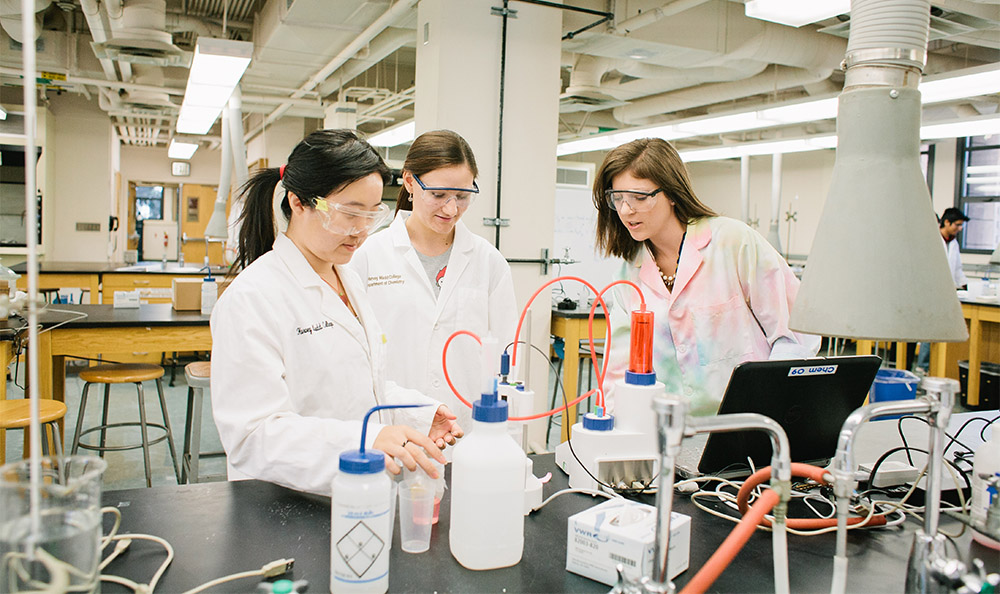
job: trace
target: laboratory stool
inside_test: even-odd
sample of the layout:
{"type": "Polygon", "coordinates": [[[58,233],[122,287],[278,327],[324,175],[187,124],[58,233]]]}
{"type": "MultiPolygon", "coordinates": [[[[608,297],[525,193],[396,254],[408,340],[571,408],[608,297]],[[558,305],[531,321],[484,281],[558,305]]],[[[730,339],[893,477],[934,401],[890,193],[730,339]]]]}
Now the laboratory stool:
{"type": "Polygon", "coordinates": [[[221,451],[213,452],[200,452],[200,445],[204,390],[210,387],[211,361],[196,361],[185,366],[185,374],[188,386],[188,394],[181,476],[181,482],[199,482],[199,462],[201,457],[214,457],[225,456],[225,452],[221,451]]]}
{"type": "Polygon", "coordinates": [[[180,484],[180,473],[166,404],[160,379],[164,374],[164,369],[160,365],[146,364],[108,364],[89,368],[80,372],[79,377],[86,382],[83,390],[72,449],[72,455],[80,448],[96,450],[102,458],[105,451],[118,451],[142,448],[144,461],[146,483],[149,488],[152,484],[149,446],[167,440],[176,478],[180,484]],[[138,399],[139,421],[108,423],[111,384],[133,383],[136,387],[138,399]],[[101,424],[83,431],[83,426],[89,390],[93,384],[101,384],[105,385],[101,424]],[[147,422],[144,393],[142,381],[155,381],[160,403],[163,424],[147,422]],[[106,445],[106,431],[111,427],[140,427],[141,443],[112,446],[106,445]],[[96,431],[101,432],[99,445],[83,443],[83,436],[96,431]],[[164,434],[152,440],[148,436],[148,429],[151,427],[163,430],[164,434]]]}
{"type": "MultiPolygon", "coordinates": [[[[50,399],[39,399],[39,418],[42,431],[42,455],[49,455],[53,453],[57,456],[62,456],[62,447],[58,422],[65,417],[66,405],[62,402],[50,399]],[[54,447],[50,450],[49,446],[50,440],[45,434],[46,426],[51,433],[51,439],[54,447]]],[[[4,447],[0,447],[0,463],[5,459],[5,438],[7,429],[27,429],[30,424],[30,402],[27,398],[18,399],[0,400],[0,430],[4,435],[4,447]]],[[[25,450],[25,455],[29,454],[25,450]]]]}

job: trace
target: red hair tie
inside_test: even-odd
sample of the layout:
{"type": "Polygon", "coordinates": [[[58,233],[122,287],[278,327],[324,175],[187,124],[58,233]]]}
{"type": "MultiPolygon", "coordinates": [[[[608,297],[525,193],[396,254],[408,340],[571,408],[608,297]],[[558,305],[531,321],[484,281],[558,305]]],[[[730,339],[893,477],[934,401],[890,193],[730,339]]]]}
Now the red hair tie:
{"type": "Polygon", "coordinates": [[[279,167],[279,179],[283,179],[285,169],[287,165],[283,165],[279,167]]]}

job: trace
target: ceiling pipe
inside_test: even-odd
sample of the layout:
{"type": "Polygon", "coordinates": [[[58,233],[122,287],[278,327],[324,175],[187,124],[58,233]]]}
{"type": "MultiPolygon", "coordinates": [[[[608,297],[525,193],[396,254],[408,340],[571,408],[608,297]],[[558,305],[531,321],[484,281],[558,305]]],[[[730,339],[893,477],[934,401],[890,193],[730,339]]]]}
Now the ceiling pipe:
{"type": "MultiPolygon", "coordinates": [[[[108,38],[109,25],[106,21],[106,17],[98,5],[96,0],[81,0],[81,7],[93,39],[97,43],[103,43],[107,42],[108,38]]],[[[113,62],[109,59],[105,58],[98,59],[108,81],[115,81],[119,78],[113,62]]]]}
{"type": "Polygon", "coordinates": [[[613,113],[616,119],[627,124],[647,124],[646,118],[668,114],[709,104],[719,103],[764,93],[774,92],[827,80],[832,74],[831,70],[811,71],[795,68],[777,66],[748,79],[721,83],[708,84],[635,100],[628,105],[614,108],[613,113]]]}
{"type": "Polygon", "coordinates": [[[654,23],[667,17],[672,16],[705,3],[709,0],[674,0],[659,7],[644,11],[636,16],[622,21],[615,24],[610,28],[616,32],[625,35],[627,35],[641,28],[654,23]]]}
{"type": "Polygon", "coordinates": [[[407,44],[415,40],[414,30],[390,27],[377,36],[369,45],[366,57],[362,58],[356,57],[331,74],[324,83],[319,86],[319,95],[324,97],[336,91],[354,79],[379,63],[393,53],[407,44]]]}
{"type": "MultiPolygon", "coordinates": [[[[295,91],[291,95],[292,99],[300,98],[326,80],[328,76],[342,66],[383,31],[410,13],[411,9],[417,4],[417,0],[398,0],[357,37],[342,50],[329,62],[295,91]]],[[[264,128],[277,120],[293,105],[289,101],[282,104],[265,118],[262,123],[247,134],[244,140],[248,142],[262,132],[264,128]]]]}

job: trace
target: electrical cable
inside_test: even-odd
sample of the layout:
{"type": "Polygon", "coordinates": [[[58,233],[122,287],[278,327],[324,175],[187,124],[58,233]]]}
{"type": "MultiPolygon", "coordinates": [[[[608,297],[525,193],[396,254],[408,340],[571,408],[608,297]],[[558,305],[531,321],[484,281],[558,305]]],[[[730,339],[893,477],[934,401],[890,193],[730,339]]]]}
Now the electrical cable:
{"type": "Polygon", "coordinates": [[[232,574],[212,580],[185,592],[184,594],[196,594],[227,582],[250,577],[273,577],[284,574],[291,570],[294,564],[294,559],[279,559],[266,564],[255,570],[251,570],[232,574]]]}
{"type": "Polygon", "coordinates": [[[555,492],[531,510],[533,512],[541,509],[550,502],[559,496],[570,493],[577,493],[595,496],[600,496],[609,499],[623,498],[617,494],[612,494],[605,491],[589,489],[568,488],[555,492]]]}

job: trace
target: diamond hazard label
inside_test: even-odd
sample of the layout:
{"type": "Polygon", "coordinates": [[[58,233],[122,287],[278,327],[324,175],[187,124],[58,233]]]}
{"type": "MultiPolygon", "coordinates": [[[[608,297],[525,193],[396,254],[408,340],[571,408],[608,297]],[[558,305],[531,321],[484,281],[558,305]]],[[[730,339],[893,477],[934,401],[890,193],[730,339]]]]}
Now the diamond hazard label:
{"type": "Polygon", "coordinates": [[[361,520],[336,543],[336,549],[338,553],[352,571],[360,578],[369,570],[384,548],[385,542],[370,528],[361,520]]]}

